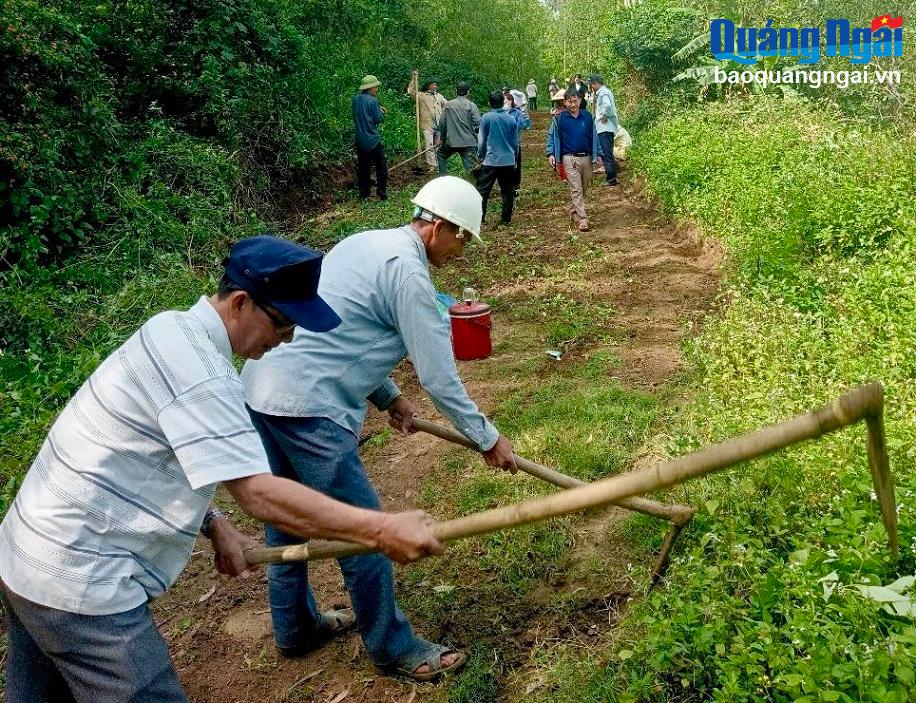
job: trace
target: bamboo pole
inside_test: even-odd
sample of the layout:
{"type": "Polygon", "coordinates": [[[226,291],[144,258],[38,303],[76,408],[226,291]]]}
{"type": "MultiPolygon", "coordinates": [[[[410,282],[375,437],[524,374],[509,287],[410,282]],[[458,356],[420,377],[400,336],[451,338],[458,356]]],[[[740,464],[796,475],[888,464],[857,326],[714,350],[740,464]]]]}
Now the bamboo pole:
{"type": "Polygon", "coordinates": [[[416,134],[416,148],[418,153],[420,152],[422,147],[420,121],[419,90],[419,84],[418,73],[415,71],[413,75],[414,88],[415,108],[416,134]]]}
{"type": "Polygon", "coordinates": [[[394,170],[432,150],[437,149],[437,145],[433,145],[427,149],[425,149],[396,164],[388,169],[389,173],[394,170]]]}
{"type": "MultiPolygon", "coordinates": [[[[695,512],[693,508],[681,505],[669,505],[638,497],[630,497],[617,502],[619,506],[672,522],[676,525],[682,525],[689,521],[695,512]]],[[[586,482],[514,454],[517,467],[528,474],[560,487],[569,488],[588,484],[586,482]]],[[[419,430],[476,451],[480,450],[471,440],[454,430],[415,416],[412,421],[413,427],[419,430]]]]}
{"type": "MultiPolygon", "coordinates": [[[[668,487],[722,470],[736,464],[768,454],[796,443],[816,438],[864,419],[867,423],[867,439],[870,468],[888,536],[888,544],[893,557],[897,558],[898,540],[893,481],[886,452],[883,428],[883,389],[878,383],[869,383],[849,391],[829,405],[757,431],[745,434],[670,461],[636,471],[568,489],[552,495],[435,524],[430,529],[439,540],[449,541],[495,531],[610,504],[625,498],[668,487]]],[[[373,551],[365,546],[343,542],[315,542],[310,545],[253,549],[245,552],[250,564],[343,557],[373,551]]]]}

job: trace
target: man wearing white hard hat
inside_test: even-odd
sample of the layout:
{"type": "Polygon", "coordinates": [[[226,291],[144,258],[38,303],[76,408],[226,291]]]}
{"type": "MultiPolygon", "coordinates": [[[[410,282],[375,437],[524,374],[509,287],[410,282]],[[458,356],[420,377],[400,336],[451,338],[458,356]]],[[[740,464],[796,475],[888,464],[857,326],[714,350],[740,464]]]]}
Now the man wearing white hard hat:
{"type": "MultiPolygon", "coordinates": [[[[459,177],[443,176],[430,181],[415,195],[412,221],[398,228],[357,233],[338,243],[324,259],[318,292],[343,320],[335,330],[319,335],[298,328],[293,341],[244,366],[242,376],[253,421],[262,438],[273,472],[361,508],[380,509],[379,498],[358,455],[358,440],[369,402],[390,414],[390,424],[404,432],[409,431],[416,409],[388,375],[405,356],[409,356],[423,388],[453,425],[479,447],[488,464],[515,471],[512,444],[488,420],[469,397],[459,377],[452,352],[448,327],[439,314],[428,265],[439,267],[461,254],[469,237],[479,240],[482,212],[481,198],[474,187],[459,177]]],[[[369,657],[385,671],[427,681],[442,672],[457,669],[465,662],[464,652],[418,638],[395,602],[392,562],[378,553],[339,560],[354,611],[319,612],[308,583],[307,563],[272,565],[268,568],[270,602],[276,644],[282,654],[295,657],[354,624],[354,618],[369,657]]],[[[296,543],[299,538],[267,526],[267,541],[272,547],[296,543]]]]}

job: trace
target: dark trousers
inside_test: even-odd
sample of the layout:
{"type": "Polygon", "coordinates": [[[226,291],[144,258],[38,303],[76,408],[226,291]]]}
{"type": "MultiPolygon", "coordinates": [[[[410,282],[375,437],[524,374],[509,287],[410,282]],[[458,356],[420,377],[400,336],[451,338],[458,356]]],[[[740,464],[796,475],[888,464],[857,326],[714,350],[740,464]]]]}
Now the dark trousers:
{"type": "Polygon", "coordinates": [[[129,611],[110,615],[94,616],[70,613],[36,604],[6,590],[0,584],[0,598],[6,611],[9,641],[7,659],[5,701],[11,703],[188,703],[163,640],[145,603],[129,611]]]}
{"type": "Polygon", "coordinates": [[[371,170],[374,165],[376,176],[376,193],[381,200],[387,198],[388,169],[382,144],[381,143],[370,151],[362,151],[357,148],[357,177],[358,189],[360,198],[365,199],[370,196],[371,180],[371,170]]]}
{"type": "Polygon", "coordinates": [[[528,99],[530,111],[537,111],[537,98],[536,96],[534,97],[529,97],[528,99]]]}
{"type": "Polygon", "coordinates": [[[614,139],[614,132],[598,132],[599,143],[604,164],[606,181],[610,182],[616,180],[617,174],[616,166],[613,153],[614,139]]]}
{"type": "Polygon", "coordinates": [[[477,189],[483,199],[483,216],[486,217],[488,200],[494,184],[498,182],[502,201],[502,207],[501,218],[503,223],[511,222],[514,200],[516,169],[514,165],[502,166],[493,166],[483,165],[477,180],[477,189]]]}

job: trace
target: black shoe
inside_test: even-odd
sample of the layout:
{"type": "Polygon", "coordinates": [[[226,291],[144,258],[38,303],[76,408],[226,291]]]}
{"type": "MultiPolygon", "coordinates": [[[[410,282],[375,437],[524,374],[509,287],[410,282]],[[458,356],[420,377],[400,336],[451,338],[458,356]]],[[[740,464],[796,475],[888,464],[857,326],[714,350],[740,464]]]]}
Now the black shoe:
{"type": "Polygon", "coordinates": [[[616,178],[615,179],[608,181],[603,182],[602,186],[617,186],[618,182],[616,178]]]}

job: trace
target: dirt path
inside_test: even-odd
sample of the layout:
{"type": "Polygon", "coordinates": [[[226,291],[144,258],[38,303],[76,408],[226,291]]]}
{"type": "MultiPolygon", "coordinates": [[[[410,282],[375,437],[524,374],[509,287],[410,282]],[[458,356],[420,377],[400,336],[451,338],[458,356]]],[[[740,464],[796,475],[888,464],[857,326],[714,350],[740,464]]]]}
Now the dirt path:
{"type": "MultiPolygon", "coordinates": [[[[453,276],[471,281],[482,295],[496,302],[495,356],[483,362],[463,363],[460,370],[471,394],[486,412],[492,412],[508,390],[539,382],[522,371],[545,362],[542,339],[523,336],[532,329],[531,320],[517,311],[548,286],[576,298],[604,302],[612,312],[613,340],[581,346],[571,343],[561,347],[566,360],[606,350],[620,360],[610,374],[624,386],[652,393],[667,387],[682,368],[681,339],[712,305],[718,282],[719,252],[713,245],[663,220],[646,202],[634,184],[604,189],[597,175],[586,195],[592,231],[581,236],[568,227],[568,194],[540,158],[548,119],[543,112],[525,138],[526,172],[513,226],[483,235],[493,243],[483,255],[487,267],[469,262],[439,273],[440,281],[453,276]],[[497,263],[523,250],[529,271],[500,269],[497,263]],[[582,251],[587,247],[590,255],[583,264],[582,251]]],[[[288,662],[273,650],[264,575],[243,583],[223,581],[210,572],[208,547],[203,542],[174,590],[155,608],[183,681],[195,702],[230,703],[237,701],[445,701],[445,685],[419,685],[379,676],[363,652],[357,635],[349,635],[302,659],[288,662]]],[[[628,595],[627,563],[648,563],[652,555],[638,553],[615,537],[614,528],[624,511],[612,511],[580,522],[573,559],[586,560],[600,548],[610,579],[584,603],[582,619],[571,623],[539,607],[540,589],[534,589],[527,606],[499,627],[515,643],[495,700],[520,700],[538,685],[532,651],[609,629],[628,595]]],[[[435,471],[446,448],[443,442],[419,433],[408,438],[396,437],[367,452],[366,463],[388,510],[415,507],[423,478],[435,471]]],[[[467,646],[475,639],[475,629],[492,625],[470,611],[452,612],[432,629],[421,613],[407,612],[418,631],[429,637],[444,637],[467,646]]],[[[348,603],[336,563],[320,563],[310,567],[315,590],[323,607],[348,603]]],[[[420,393],[408,363],[398,370],[399,381],[427,417],[440,420],[431,403],[420,393]]],[[[543,584],[543,591],[583,591],[585,585],[560,579],[543,584]]],[[[384,428],[380,414],[370,413],[366,433],[384,428]]],[[[258,526],[248,523],[246,528],[258,535],[258,526]]]]}

